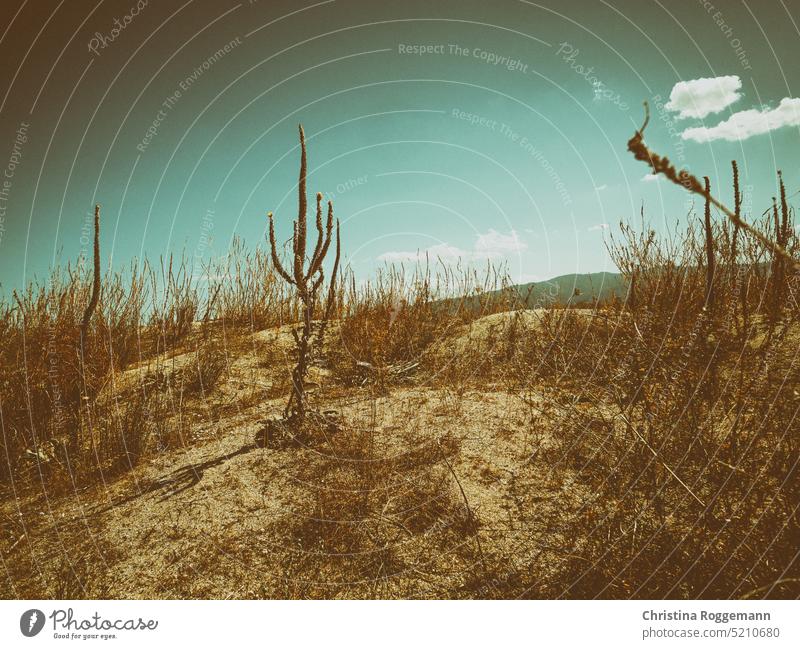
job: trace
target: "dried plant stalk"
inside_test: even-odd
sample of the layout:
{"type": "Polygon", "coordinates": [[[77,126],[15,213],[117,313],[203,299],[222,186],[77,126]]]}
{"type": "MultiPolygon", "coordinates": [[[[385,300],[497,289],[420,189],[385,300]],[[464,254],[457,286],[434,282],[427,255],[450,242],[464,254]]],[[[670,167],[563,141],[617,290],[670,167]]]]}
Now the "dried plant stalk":
{"type": "Polygon", "coordinates": [[[708,196],[710,196],[710,181],[708,177],[704,177],[706,197],[704,215],[705,249],[706,255],[706,289],[705,304],[709,309],[713,309],[714,303],[714,289],[715,261],[713,245],[714,238],[711,221],[711,205],[708,196]]]}
{"type": "Polygon", "coordinates": [[[99,226],[100,205],[96,204],[94,212],[94,232],[93,255],[93,280],[91,297],[83,315],[80,332],[80,348],[81,357],[83,357],[85,341],[86,341],[91,318],[96,308],[98,302],[101,283],[100,276],[99,226]]]}
{"type": "Polygon", "coordinates": [[[777,242],[771,240],[766,236],[751,226],[717,199],[701,185],[700,181],[685,169],[677,170],[667,157],[663,157],[649,149],[645,144],[643,138],[643,133],[649,122],[650,116],[648,103],[644,101],[645,119],[642,126],[628,142],[628,150],[633,154],[635,158],[648,164],[655,174],[662,174],[674,183],[682,186],[689,191],[704,197],[727,216],[734,224],[757,240],[766,248],[793,266],[796,270],[800,272],[800,261],[795,259],[777,242]]]}
{"type": "Polygon", "coordinates": [[[328,301],[316,333],[314,319],[318,303],[318,293],[324,281],[323,263],[331,243],[334,219],[332,202],[328,201],[327,218],[324,229],[322,215],[322,193],[316,195],[316,219],[317,241],[306,271],[307,200],[306,195],[307,158],[304,132],[301,124],[299,130],[301,150],[301,161],[298,188],[298,219],[294,222],[292,243],[293,257],[292,274],[285,269],[278,254],[272,212],[268,212],[270,246],[273,264],[279,275],[294,288],[302,304],[302,325],[299,331],[293,330],[297,355],[297,363],[292,374],[292,391],[284,413],[285,418],[300,422],[304,419],[307,409],[305,382],[312,356],[313,344],[319,340],[329,318],[335,294],[335,288],[340,256],[339,223],[336,221],[336,254],[332,274],[329,283],[328,301]]]}

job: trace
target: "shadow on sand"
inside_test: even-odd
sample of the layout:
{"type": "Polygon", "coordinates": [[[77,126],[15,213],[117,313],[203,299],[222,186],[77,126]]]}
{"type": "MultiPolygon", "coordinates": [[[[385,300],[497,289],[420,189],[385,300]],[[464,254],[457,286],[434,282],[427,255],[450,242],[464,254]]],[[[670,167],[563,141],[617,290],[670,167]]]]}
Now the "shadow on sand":
{"type": "Polygon", "coordinates": [[[163,502],[196,486],[201,480],[206,470],[220,465],[233,458],[250,452],[258,448],[257,443],[249,443],[232,452],[202,462],[188,464],[175,470],[148,483],[143,485],[134,493],[128,496],[117,499],[93,512],[97,515],[150,494],[161,493],[158,502],[163,502]]]}

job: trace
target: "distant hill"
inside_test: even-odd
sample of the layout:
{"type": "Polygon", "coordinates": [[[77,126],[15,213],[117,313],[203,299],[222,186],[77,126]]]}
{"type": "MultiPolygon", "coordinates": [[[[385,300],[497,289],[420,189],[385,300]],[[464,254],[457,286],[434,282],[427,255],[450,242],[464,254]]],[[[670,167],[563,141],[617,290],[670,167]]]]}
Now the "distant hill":
{"type": "Polygon", "coordinates": [[[590,303],[596,299],[602,301],[610,299],[615,295],[624,299],[627,292],[627,285],[621,273],[599,272],[583,274],[570,274],[557,277],[548,280],[517,285],[513,286],[508,289],[517,293],[529,308],[548,306],[554,304],[577,304],[590,303]]]}
{"type": "MultiPolygon", "coordinates": [[[[515,303],[519,308],[524,304],[526,308],[545,307],[555,305],[588,305],[596,299],[602,301],[609,300],[615,295],[624,300],[627,292],[627,285],[621,273],[599,272],[583,274],[569,274],[542,281],[509,286],[508,288],[491,292],[482,296],[475,295],[467,298],[467,303],[474,302],[476,307],[486,302],[487,296],[515,303]]],[[[444,304],[452,302],[445,299],[444,304]]]]}

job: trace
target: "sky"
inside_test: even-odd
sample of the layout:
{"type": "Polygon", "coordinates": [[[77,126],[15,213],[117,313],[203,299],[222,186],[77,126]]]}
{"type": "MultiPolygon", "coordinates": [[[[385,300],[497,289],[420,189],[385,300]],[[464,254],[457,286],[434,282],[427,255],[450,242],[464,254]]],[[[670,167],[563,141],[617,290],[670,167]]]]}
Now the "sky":
{"type": "Polygon", "coordinates": [[[385,263],[412,263],[424,255],[465,266],[503,264],[515,281],[534,281],[569,273],[615,270],[603,243],[622,221],[638,223],[641,208],[652,226],[663,232],[703,213],[700,204],[680,189],[654,177],[626,151],[626,143],[643,119],[642,102],[648,100],[653,115],[645,137],[649,146],[699,176],[709,175],[715,193],[731,202],[731,159],[739,160],[746,214],[760,215],[776,192],[776,171],[782,168],[792,202],[800,183],[798,164],[800,5],[794,1],[623,0],[376,1],[156,0],[4,1],[0,10],[0,75],[0,295],[47,276],[48,269],[90,253],[90,221],[94,203],[102,204],[101,250],[105,267],[124,268],[134,260],[184,252],[195,262],[225,256],[235,235],[251,247],[264,244],[267,211],[275,212],[278,240],[287,240],[297,211],[298,123],[305,127],[309,153],[308,190],[330,198],[341,224],[343,254],[358,277],[369,277],[385,263]]]}

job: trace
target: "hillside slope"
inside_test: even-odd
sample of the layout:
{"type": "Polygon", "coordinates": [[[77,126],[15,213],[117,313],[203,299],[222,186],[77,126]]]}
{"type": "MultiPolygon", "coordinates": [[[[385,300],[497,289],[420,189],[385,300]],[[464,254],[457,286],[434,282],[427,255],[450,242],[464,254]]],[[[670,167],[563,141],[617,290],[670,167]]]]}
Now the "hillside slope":
{"type": "MultiPolygon", "coordinates": [[[[624,300],[627,293],[627,284],[621,273],[599,272],[597,273],[571,274],[556,277],[543,281],[512,285],[506,288],[468,297],[463,300],[466,305],[472,304],[477,310],[493,300],[517,308],[539,309],[554,306],[573,306],[590,305],[596,301],[604,302],[611,299],[615,296],[624,300]]],[[[451,301],[461,303],[462,298],[451,301]]]]}
{"type": "MultiPolygon", "coordinates": [[[[314,375],[325,397],[320,407],[336,410],[345,424],[337,434],[289,448],[262,448],[253,443],[264,419],[278,416],[283,409],[286,363],[281,362],[289,336],[285,329],[254,333],[250,342],[228,350],[232,360],[226,376],[208,393],[187,404],[181,413],[193,434],[184,447],[159,453],[123,476],[95,487],[57,496],[46,493],[15,494],[2,504],[4,535],[0,547],[7,575],[0,583],[3,598],[129,598],[492,597],[513,575],[492,573],[500,558],[513,558],[518,571],[544,551],[553,554],[553,566],[562,541],[552,520],[579,505],[579,499],[564,491],[530,458],[533,451],[526,408],[520,398],[497,386],[454,394],[425,386],[424,378],[409,387],[376,388],[373,384],[348,389],[331,383],[324,372],[314,375]],[[265,349],[272,349],[272,362],[264,364],[265,349]]],[[[140,367],[119,376],[117,386],[132,385],[140,367]]],[[[168,362],[176,367],[192,359],[178,356],[168,362]]]]}

